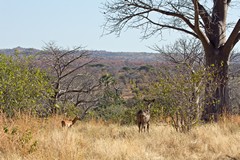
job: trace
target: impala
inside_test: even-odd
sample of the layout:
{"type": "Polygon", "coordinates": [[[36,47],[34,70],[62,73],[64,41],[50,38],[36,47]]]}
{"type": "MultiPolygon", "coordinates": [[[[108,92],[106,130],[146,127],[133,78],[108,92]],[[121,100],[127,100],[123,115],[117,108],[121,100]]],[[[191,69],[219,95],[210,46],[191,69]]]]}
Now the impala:
{"type": "Polygon", "coordinates": [[[61,121],[62,127],[68,127],[68,128],[75,124],[77,120],[81,120],[80,119],[77,115],[73,120],[63,120],[61,121]]]}

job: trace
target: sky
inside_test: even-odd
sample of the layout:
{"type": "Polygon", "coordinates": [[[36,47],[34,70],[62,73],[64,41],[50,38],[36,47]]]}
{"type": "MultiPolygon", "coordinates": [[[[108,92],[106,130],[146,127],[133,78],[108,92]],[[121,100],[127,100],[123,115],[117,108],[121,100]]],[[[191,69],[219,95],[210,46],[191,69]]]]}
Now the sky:
{"type": "Polygon", "coordinates": [[[167,31],[164,35],[163,41],[158,37],[153,37],[146,40],[141,40],[141,35],[140,31],[132,30],[123,31],[120,38],[113,34],[111,35],[102,36],[103,30],[102,26],[104,23],[104,18],[101,8],[106,0],[84,0],[86,1],[78,0],[0,0],[0,48],[2,49],[19,47],[42,49],[45,45],[45,44],[53,41],[59,46],[65,48],[70,48],[78,46],[82,46],[86,49],[93,50],[104,50],[117,52],[121,51],[136,52],[154,52],[149,48],[155,44],[164,45],[172,43],[176,38],[174,37],[181,37],[181,35],[167,31]]]}

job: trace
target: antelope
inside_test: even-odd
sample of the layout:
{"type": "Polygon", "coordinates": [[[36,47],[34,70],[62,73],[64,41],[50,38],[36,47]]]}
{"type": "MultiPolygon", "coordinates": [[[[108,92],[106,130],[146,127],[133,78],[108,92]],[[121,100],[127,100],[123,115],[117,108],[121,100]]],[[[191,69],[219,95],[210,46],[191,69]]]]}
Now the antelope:
{"type": "Polygon", "coordinates": [[[139,133],[143,131],[141,130],[144,130],[144,133],[146,128],[147,128],[147,132],[149,132],[150,118],[150,112],[151,102],[153,102],[156,100],[150,100],[152,101],[143,100],[145,101],[149,102],[148,103],[147,109],[145,110],[139,110],[137,113],[137,122],[139,130],[139,133]]]}
{"type": "Polygon", "coordinates": [[[62,127],[68,127],[68,128],[73,126],[76,122],[77,120],[81,120],[80,119],[77,115],[73,120],[63,120],[61,121],[62,127]]]}

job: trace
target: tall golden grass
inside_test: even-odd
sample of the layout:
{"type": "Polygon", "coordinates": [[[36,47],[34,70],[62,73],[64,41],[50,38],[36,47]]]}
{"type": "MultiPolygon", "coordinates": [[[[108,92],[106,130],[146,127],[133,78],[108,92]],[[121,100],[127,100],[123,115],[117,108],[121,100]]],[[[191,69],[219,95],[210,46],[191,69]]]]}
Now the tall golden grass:
{"type": "Polygon", "coordinates": [[[169,160],[186,160],[203,159],[201,160],[216,159],[222,160],[229,159],[240,159],[240,117],[234,117],[228,118],[216,124],[210,124],[197,126],[188,133],[178,133],[170,126],[159,124],[151,124],[150,133],[138,133],[137,126],[121,126],[117,124],[104,123],[100,121],[78,122],[71,128],[62,128],[61,123],[62,117],[58,116],[45,119],[23,116],[13,119],[8,119],[1,115],[0,122],[0,159],[7,160],[96,160],[169,160]]]}

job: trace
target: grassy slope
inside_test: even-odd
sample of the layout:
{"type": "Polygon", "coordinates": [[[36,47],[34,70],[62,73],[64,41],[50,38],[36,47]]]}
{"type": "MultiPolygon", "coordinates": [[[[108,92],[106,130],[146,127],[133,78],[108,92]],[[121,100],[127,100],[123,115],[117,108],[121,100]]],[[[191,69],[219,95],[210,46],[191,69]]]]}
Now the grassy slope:
{"type": "Polygon", "coordinates": [[[153,124],[150,128],[150,133],[139,134],[136,126],[120,126],[116,124],[108,124],[101,122],[77,122],[76,125],[69,129],[63,129],[60,125],[61,117],[54,117],[44,120],[25,116],[14,120],[8,120],[1,115],[0,122],[0,159],[7,159],[11,160],[24,159],[48,160],[57,159],[66,160],[85,159],[111,159],[142,160],[147,159],[156,160],[167,159],[171,160],[178,159],[190,160],[197,159],[230,159],[230,157],[240,159],[240,124],[233,122],[240,119],[236,118],[232,121],[222,122],[218,124],[212,124],[196,127],[189,133],[185,134],[176,132],[169,126],[160,125],[153,124]]]}

